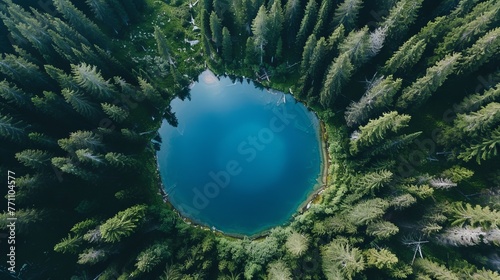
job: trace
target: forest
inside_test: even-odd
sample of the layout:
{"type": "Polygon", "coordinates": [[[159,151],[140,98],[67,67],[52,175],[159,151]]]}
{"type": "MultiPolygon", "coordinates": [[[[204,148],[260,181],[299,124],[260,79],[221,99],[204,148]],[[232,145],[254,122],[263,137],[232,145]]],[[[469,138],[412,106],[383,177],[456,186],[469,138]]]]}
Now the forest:
{"type": "Polygon", "coordinates": [[[500,67],[500,1],[494,0],[162,0],[1,0],[0,5],[0,194],[0,279],[8,279],[324,279],[500,279],[500,67]],[[169,105],[174,98],[189,98],[189,85],[207,68],[217,74],[250,78],[263,86],[289,93],[315,111],[326,128],[323,137],[328,145],[328,187],[307,211],[296,213],[291,221],[258,238],[236,238],[188,224],[162,197],[155,156],[159,143],[157,132],[164,118],[175,127],[177,120],[169,105]],[[15,216],[15,269],[9,263],[9,216],[15,216]],[[15,213],[9,210],[9,187],[15,189],[15,213]]]}

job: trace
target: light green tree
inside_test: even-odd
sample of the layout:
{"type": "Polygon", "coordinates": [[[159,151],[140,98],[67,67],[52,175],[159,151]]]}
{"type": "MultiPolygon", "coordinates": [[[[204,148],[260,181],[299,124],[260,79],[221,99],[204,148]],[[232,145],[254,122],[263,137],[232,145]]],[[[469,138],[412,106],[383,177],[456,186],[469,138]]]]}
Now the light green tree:
{"type": "Polygon", "coordinates": [[[101,232],[103,240],[107,242],[114,243],[118,242],[124,238],[130,236],[136,229],[138,225],[142,223],[146,213],[146,205],[136,205],[118,213],[113,217],[101,224],[99,228],[101,232]]]}
{"type": "Polygon", "coordinates": [[[308,247],[309,238],[306,236],[297,232],[292,232],[287,239],[285,246],[290,253],[295,256],[300,256],[304,254],[307,251],[308,247]]]}
{"type": "Polygon", "coordinates": [[[345,0],[341,3],[340,3],[335,11],[335,14],[333,20],[338,25],[343,24],[348,31],[353,29],[357,20],[358,15],[359,11],[362,7],[363,1],[361,0],[345,0]]]}
{"type": "Polygon", "coordinates": [[[322,105],[326,108],[330,106],[336,98],[340,92],[343,86],[350,78],[354,69],[353,65],[351,62],[349,53],[344,53],[336,58],[330,66],[327,74],[325,80],[323,87],[320,94],[320,101],[322,105]]]}
{"type": "Polygon", "coordinates": [[[388,133],[391,132],[396,133],[401,129],[407,127],[411,118],[411,116],[403,114],[399,115],[397,111],[393,111],[391,112],[385,113],[381,116],[379,118],[370,120],[366,125],[359,128],[359,132],[354,133],[354,134],[351,138],[350,147],[351,153],[356,153],[362,149],[380,143],[381,140],[385,139],[388,133]]]}
{"type": "Polygon", "coordinates": [[[394,266],[398,261],[398,259],[396,255],[391,252],[387,249],[379,249],[379,250],[372,248],[371,248],[364,252],[365,257],[366,255],[366,260],[367,266],[371,266],[380,269],[390,268],[394,266]]]}
{"type": "Polygon", "coordinates": [[[322,265],[323,271],[327,279],[353,279],[354,276],[365,269],[365,262],[363,256],[362,251],[351,245],[346,241],[337,239],[331,242],[322,249],[322,265]]]}

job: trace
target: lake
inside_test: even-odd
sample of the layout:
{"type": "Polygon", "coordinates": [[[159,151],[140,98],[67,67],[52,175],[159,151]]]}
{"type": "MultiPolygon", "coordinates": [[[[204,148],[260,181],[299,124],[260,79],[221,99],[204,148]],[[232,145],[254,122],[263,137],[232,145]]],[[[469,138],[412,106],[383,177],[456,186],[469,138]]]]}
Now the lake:
{"type": "Polygon", "coordinates": [[[316,116],[290,94],[257,87],[251,80],[234,81],[226,77],[217,77],[207,69],[199,77],[198,82],[193,84],[190,93],[190,100],[175,99],[170,103],[178,121],[178,127],[172,127],[165,119],[159,131],[162,141],[160,149],[157,153],[158,165],[164,188],[172,205],[184,216],[196,222],[229,234],[251,236],[287,222],[313,191],[319,187],[321,179],[322,157],[319,122],[316,116]]]}

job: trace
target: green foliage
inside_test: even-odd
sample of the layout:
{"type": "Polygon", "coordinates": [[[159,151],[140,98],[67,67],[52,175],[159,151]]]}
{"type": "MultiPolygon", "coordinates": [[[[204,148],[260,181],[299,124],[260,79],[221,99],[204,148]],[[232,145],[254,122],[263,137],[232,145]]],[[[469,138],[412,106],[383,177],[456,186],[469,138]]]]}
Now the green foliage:
{"type": "Polygon", "coordinates": [[[354,276],[365,269],[365,263],[362,252],[358,248],[354,247],[344,240],[334,240],[324,247],[322,251],[322,265],[323,271],[327,279],[353,279],[354,276]]]}
{"type": "Polygon", "coordinates": [[[390,268],[394,266],[398,261],[398,260],[397,256],[388,250],[386,249],[381,249],[379,250],[371,248],[372,249],[369,249],[365,252],[364,253],[366,257],[367,266],[371,266],[375,267],[379,269],[390,268]]]}
{"type": "Polygon", "coordinates": [[[375,237],[378,239],[386,239],[398,233],[399,232],[399,228],[397,226],[390,222],[381,220],[376,222],[371,223],[367,226],[366,233],[371,236],[375,237]]]}
{"type": "Polygon", "coordinates": [[[397,102],[397,107],[403,109],[410,107],[415,109],[419,107],[442,85],[449,75],[453,73],[461,55],[457,53],[452,55],[448,55],[426,71],[426,75],[418,79],[410,86],[404,89],[402,94],[397,102]]]}
{"type": "Polygon", "coordinates": [[[292,278],[292,274],[290,270],[286,264],[282,261],[277,261],[270,264],[268,270],[268,279],[285,280],[291,280],[292,278]]]}
{"type": "Polygon", "coordinates": [[[40,150],[25,150],[21,152],[15,154],[16,159],[24,165],[28,167],[30,167],[36,169],[42,168],[47,166],[51,159],[51,155],[48,152],[40,150]]]}
{"type": "Polygon", "coordinates": [[[54,251],[62,253],[77,253],[79,249],[81,242],[81,237],[68,235],[68,237],[62,239],[59,243],[55,245],[54,250],[54,251]]]}
{"type": "Polygon", "coordinates": [[[113,243],[118,242],[124,238],[130,236],[135,230],[140,223],[142,223],[146,213],[146,206],[142,205],[137,205],[120,212],[113,217],[104,222],[99,228],[101,232],[103,240],[107,242],[113,243]]]}
{"type": "Polygon", "coordinates": [[[415,264],[418,270],[418,272],[436,279],[451,280],[458,280],[459,278],[452,272],[445,267],[432,261],[425,259],[419,259],[415,261],[415,264]]]}
{"type": "Polygon", "coordinates": [[[341,3],[340,3],[335,11],[335,14],[333,20],[337,25],[343,24],[347,30],[352,30],[357,19],[359,11],[362,6],[362,0],[345,0],[341,3]]]}
{"type": "Polygon", "coordinates": [[[367,91],[365,93],[358,102],[352,102],[347,108],[345,114],[347,125],[351,126],[358,125],[365,121],[376,113],[380,113],[384,108],[392,103],[394,95],[399,91],[402,83],[402,79],[393,79],[392,74],[386,78],[380,77],[369,83],[367,91]]]}
{"type": "Polygon", "coordinates": [[[492,209],[488,206],[482,207],[481,205],[477,205],[473,206],[468,203],[457,202],[449,206],[449,209],[445,209],[451,216],[452,221],[452,225],[462,226],[466,225],[475,226],[480,226],[486,229],[493,228],[497,227],[500,223],[500,212],[495,209],[492,209]]]}
{"type": "Polygon", "coordinates": [[[389,205],[388,201],[378,198],[366,200],[356,204],[346,213],[346,217],[349,222],[355,225],[366,225],[379,218],[384,214],[389,205]]]}
{"type": "Polygon", "coordinates": [[[384,73],[395,73],[399,71],[404,72],[408,71],[412,67],[421,59],[423,53],[426,48],[426,43],[424,39],[417,41],[417,36],[413,36],[408,40],[394,53],[390,59],[386,61],[383,69],[384,73]]]}
{"type": "Polygon", "coordinates": [[[138,271],[142,273],[149,272],[159,264],[165,258],[169,255],[168,246],[161,244],[154,244],[145,250],[141,252],[137,258],[135,265],[138,271]]]}
{"type": "Polygon", "coordinates": [[[352,153],[356,153],[362,149],[376,144],[386,137],[389,132],[397,132],[401,129],[408,126],[408,124],[411,118],[410,116],[405,114],[399,115],[397,111],[393,111],[388,113],[384,113],[381,117],[369,121],[367,125],[359,127],[359,132],[356,132],[352,137],[351,135],[350,149],[352,153]]]}
{"type": "Polygon", "coordinates": [[[285,246],[290,253],[295,256],[300,256],[304,254],[307,251],[308,247],[309,238],[306,236],[297,232],[293,232],[287,239],[285,246]]]}
{"type": "Polygon", "coordinates": [[[350,53],[344,53],[336,58],[330,66],[324,82],[324,85],[320,95],[320,101],[322,105],[326,108],[330,106],[339,94],[342,88],[347,81],[351,76],[354,69],[353,65],[350,59],[350,53]]]}
{"type": "Polygon", "coordinates": [[[486,160],[491,158],[497,155],[497,146],[500,146],[500,128],[497,128],[493,131],[492,131],[489,137],[484,138],[478,143],[465,148],[465,150],[460,153],[458,157],[465,161],[469,161],[471,159],[475,157],[478,164],[480,164],[482,160],[486,160]]]}

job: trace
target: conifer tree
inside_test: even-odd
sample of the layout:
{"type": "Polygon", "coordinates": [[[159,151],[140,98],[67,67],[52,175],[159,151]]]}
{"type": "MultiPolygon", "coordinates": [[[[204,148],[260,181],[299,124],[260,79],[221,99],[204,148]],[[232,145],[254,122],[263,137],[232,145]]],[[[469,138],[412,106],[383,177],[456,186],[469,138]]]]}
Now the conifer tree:
{"type": "Polygon", "coordinates": [[[142,223],[146,213],[146,205],[136,205],[118,213],[113,217],[109,219],[105,222],[101,224],[99,228],[101,232],[103,240],[106,242],[114,243],[118,242],[124,238],[130,236],[136,229],[138,225],[142,223]]]}
{"type": "Polygon", "coordinates": [[[467,135],[475,136],[482,132],[489,130],[496,124],[500,122],[500,103],[495,102],[491,102],[477,111],[469,114],[459,114],[455,122],[454,130],[457,130],[458,133],[464,133],[467,135]]]}
{"type": "Polygon", "coordinates": [[[413,36],[402,45],[392,56],[389,60],[387,60],[383,68],[384,73],[390,74],[388,73],[404,72],[408,71],[412,67],[419,61],[426,47],[425,40],[417,41],[417,36],[413,36]]]}
{"type": "Polygon", "coordinates": [[[402,38],[411,26],[417,17],[417,15],[422,5],[423,0],[400,0],[394,4],[394,5],[390,10],[388,15],[380,25],[382,27],[386,29],[388,42],[392,42],[397,41],[402,38]]]}
{"type": "Polygon", "coordinates": [[[353,246],[346,241],[342,240],[334,240],[326,246],[322,252],[322,265],[323,271],[327,279],[353,279],[354,276],[365,269],[365,262],[361,250],[353,246]]]}
{"type": "Polygon", "coordinates": [[[22,121],[14,119],[13,117],[6,115],[0,115],[0,137],[5,139],[9,139],[13,141],[21,141],[26,138],[26,133],[25,129],[27,126],[22,121]]]}
{"type": "Polygon", "coordinates": [[[432,277],[436,279],[459,280],[459,278],[452,272],[445,267],[434,262],[426,259],[419,259],[415,261],[415,264],[419,271],[423,272],[423,276],[419,273],[418,272],[417,277],[421,277],[428,276],[432,277]]]}
{"type": "Polygon", "coordinates": [[[314,27],[315,20],[316,20],[318,15],[317,14],[318,10],[316,1],[314,0],[309,0],[306,6],[304,17],[302,19],[299,30],[296,36],[296,43],[299,48],[302,46],[311,33],[314,27]]]}
{"type": "Polygon", "coordinates": [[[482,65],[488,62],[490,58],[491,58],[500,51],[500,27],[491,30],[486,34],[479,39],[469,48],[465,50],[462,60],[460,63],[460,73],[468,73],[476,70],[482,65]]]}
{"type": "Polygon", "coordinates": [[[54,0],[53,3],[57,10],[59,12],[63,15],[65,19],[69,21],[71,25],[75,29],[86,38],[87,38],[95,44],[102,46],[106,46],[107,42],[106,35],[100,30],[98,26],[85,16],[85,14],[79,10],[68,0],[54,0]]]}
{"type": "Polygon", "coordinates": [[[210,23],[210,28],[212,36],[212,40],[215,44],[217,48],[217,51],[222,45],[223,41],[222,28],[222,24],[220,19],[214,11],[211,12],[209,21],[210,23]]]}
{"type": "Polygon", "coordinates": [[[313,30],[313,34],[317,36],[321,36],[325,34],[329,26],[328,25],[330,22],[332,11],[333,2],[331,1],[321,1],[321,6],[318,14],[316,23],[313,30]]]}
{"type": "Polygon", "coordinates": [[[365,93],[358,102],[352,102],[347,108],[345,114],[347,125],[352,126],[359,124],[365,121],[376,113],[380,113],[383,109],[392,104],[394,95],[399,91],[402,83],[402,79],[394,79],[391,75],[386,78],[382,77],[375,79],[369,83],[367,91],[365,93]]]}
{"type": "Polygon", "coordinates": [[[320,101],[322,105],[326,108],[331,105],[336,98],[340,92],[343,86],[350,78],[354,69],[350,59],[350,53],[344,53],[336,58],[331,65],[326,76],[323,88],[320,95],[320,101]]]}
{"type": "Polygon", "coordinates": [[[364,252],[366,259],[367,266],[370,266],[375,267],[379,269],[389,268],[395,265],[398,261],[398,260],[397,256],[388,250],[386,249],[379,249],[379,250],[372,248],[371,248],[364,252]]]}
{"type": "Polygon", "coordinates": [[[397,226],[390,222],[381,220],[382,221],[377,221],[369,224],[366,229],[366,233],[371,236],[373,236],[379,239],[386,239],[398,233],[399,232],[399,228],[397,226]]]}
{"type": "Polygon", "coordinates": [[[340,3],[335,11],[334,19],[333,19],[337,26],[338,25],[343,24],[348,31],[353,29],[357,20],[358,14],[362,6],[363,2],[362,0],[345,0],[341,3],[340,3]]]}
{"type": "Polygon", "coordinates": [[[271,62],[273,62],[281,56],[280,53],[282,48],[282,44],[281,35],[283,29],[284,23],[284,16],[282,7],[280,1],[274,1],[269,10],[268,15],[268,36],[267,34],[268,40],[268,46],[269,54],[271,57],[271,62]]]}
{"type": "Polygon", "coordinates": [[[67,89],[63,89],[61,93],[64,97],[66,101],[67,102],[79,113],[84,116],[88,118],[93,118],[98,114],[98,110],[96,106],[92,103],[84,96],[80,93],[72,90],[67,89]]]}
{"type": "Polygon", "coordinates": [[[122,122],[129,116],[129,112],[121,107],[112,104],[106,103],[101,103],[102,110],[114,121],[118,122],[122,122]]]}
{"type": "Polygon", "coordinates": [[[397,107],[403,109],[410,107],[414,109],[419,107],[442,85],[449,75],[453,73],[458,62],[461,56],[460,54],[454,54],[452,55],[448,55],[433,66],[427,69],[426,75],[418,79],[411,85],[403,90],[402,94],[398,100],[397,107]]]}
{"type": "Polygon", "coordinates": [[[308,246],[309,238],[306,236],[297,232],[293,232],[287,239],[285,246],[290,253],[295,256],[300,256],[304,254],[307,250],[308,246]]]}
{"type": "Polygon", "coordinates": [[[20,162],[27,167],[30,167],[34,169],[38,169],[46,167],[50,164],[51,156],[48,152],[40,150],[34,150],[28,149],[30,150],[24,150],[21,152],[16,153],[15,158],[20,162]]]}
{"type": "Polygon", "coordinates": [[[465,160],[463,161],[468,161],[475,157],[478,164],[480,164],[482,160],[486,160],[491,158],[497,155],[500,147],[500,128],[497,128],[490,133],[489,137],[485,137],[481,139],[479,143],[474,144],[465,148],[465,150],[461,151],[458,158],[465,160]]]}
{"type": "Polygon", "coordinates": [[[374,145],[378,143],[385,138],[387,134],[391,131],[395,133],[401,129],[408,126],[408,124],[411,118],[409,115],[399,115],[397,111],[393,111],[388,113],[384,113],[381,117],[369,121],[367,125],[360,127],[360,131],[354,135],[351,139],[351,145],[350,149],[353,154],[364,148],[370,146],[374,145]]]}
{"type": "Polygon", "coordinates": [[[252,23],[252,29],[254,40],[254,44],[257,51],[260,57],[260,64],[263,64],[263,60],[265,53],[265,47],[268,42],[267,33],[268,35],[268,15],[266,10],[263,4],[259,9],[259,10],[255,18],[252,23]]]}
{"type": "Polygon", "coordinates": [[[233,46],[231,36],[229,31],[227,27],[222,28],[222,45],[223,57],[226,64],[230,64],[232,62],[233,56],[232,51],[233,53],[233,46]]]}
{"type": "Polygon", "coordinates": [[[357,31],[352,31],[340,45],[339,47],[339,51],[341,54],[348,53],[351,61],[354,66],[359,66],[368,60],[372,55],[370,52],[370,39],[367,26],[357,31]]]}
{"type": "Polygon", "coordinates": [[[362,225],[366,225],[377,219],[378,219],[384,215],[387,208],[388,208],[389,204],[388,202],[380,198],[376,198],[356,203],[346,214],[347,220],[353,224],[358,226],[362,225]]]}

